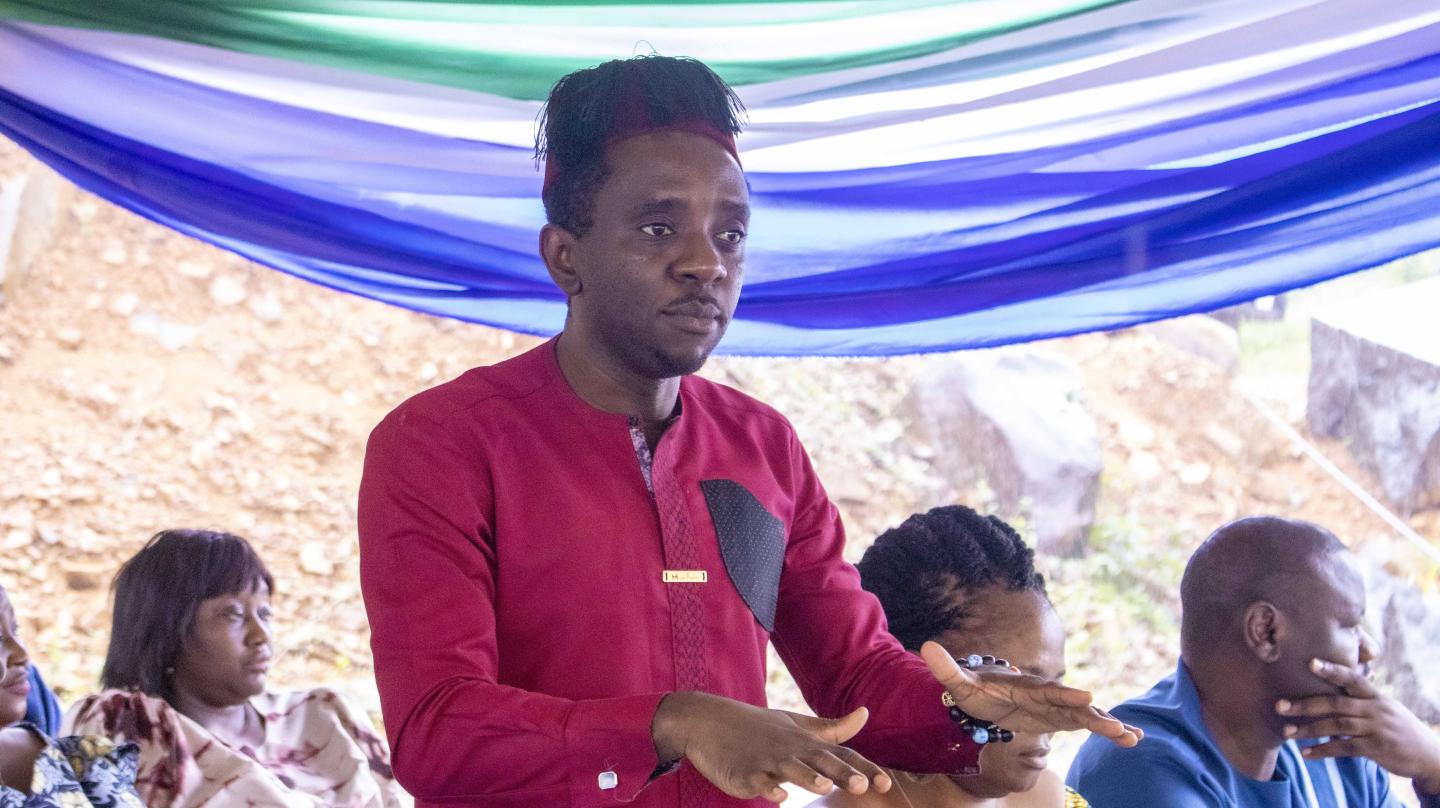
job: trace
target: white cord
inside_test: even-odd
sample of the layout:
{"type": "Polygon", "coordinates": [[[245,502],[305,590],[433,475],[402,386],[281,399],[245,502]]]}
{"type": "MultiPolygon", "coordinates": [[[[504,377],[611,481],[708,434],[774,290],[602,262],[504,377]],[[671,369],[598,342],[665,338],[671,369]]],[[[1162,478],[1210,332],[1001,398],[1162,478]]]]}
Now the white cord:
{"type": "Polygon", "coordinates": [[[1247,392],[1242,391],[1242,395],[1267,419],[1322,469],[1345,488],[1370,510],[1400,535],[1411,542],[1440,567],[1440,549],[1420,535],[1405,522],[1399,518],[1332,462],[1291,425],[1247,392]]]}

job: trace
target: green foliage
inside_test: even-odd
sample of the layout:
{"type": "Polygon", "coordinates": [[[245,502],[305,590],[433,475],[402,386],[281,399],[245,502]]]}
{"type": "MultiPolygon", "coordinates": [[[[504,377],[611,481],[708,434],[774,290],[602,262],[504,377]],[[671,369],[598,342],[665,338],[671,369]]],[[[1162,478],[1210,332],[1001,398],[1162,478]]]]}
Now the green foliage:
{"type": "Polygon", "coordinates": [[[1040,564],[1046,573],[1052,600],[1068,630],[1067,653],[1071,684],[1094,691],[1099,704],[1113,704],[1136,695],[1173,670],[1178,654],[1179,618],[1179,580],[1192,548],[1187,532],[1148,530],[1130,519],[1098,522],[1092,530],[1089,554],[1080,559],[1040,558],[1040,564]]]}

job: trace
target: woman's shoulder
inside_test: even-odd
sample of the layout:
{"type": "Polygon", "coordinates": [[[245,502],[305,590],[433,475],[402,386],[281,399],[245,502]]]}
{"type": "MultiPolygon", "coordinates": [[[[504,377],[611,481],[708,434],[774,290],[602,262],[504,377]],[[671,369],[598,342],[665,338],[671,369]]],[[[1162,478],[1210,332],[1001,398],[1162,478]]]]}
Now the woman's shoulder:
{"type": "Polygon", "coordinates": [[[140,692],[110,689],[80,699],[66,712],[62,725],[62,732],[69,735],[119,737],[132,741],[154,740],[157,735],[173,736],[181,718],[180,714],[161,698],[140,692]]]}
{"type": "MultiPolygon", "coordinates": [[[[0,770],[14,769],[19,770],[28,769],[45,750],[51,740],[34,725],[27,722],[0,728],[0,761],[4,761],[6,765],[0,766],[0,770]]],[[[7,770],[6,780],[10,776],[7,770]]]]}

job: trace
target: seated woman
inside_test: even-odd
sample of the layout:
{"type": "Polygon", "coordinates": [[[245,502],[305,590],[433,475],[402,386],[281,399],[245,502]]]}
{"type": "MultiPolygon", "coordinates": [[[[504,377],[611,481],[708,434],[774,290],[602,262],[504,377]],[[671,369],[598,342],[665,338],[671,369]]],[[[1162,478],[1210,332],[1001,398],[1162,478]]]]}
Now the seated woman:
{"type": "Polygon", "coordinates": [[[71,737],[51,739],[32,723],[20,723],[26,716],[31,687],[27,653],[18,639],[17,621],[7,593],[0,587],[0,727],[0,794],[0,808],[144,808],[134,787],[138,754],[134,745],[117,746],[107,739],[71,737]]]}
{"type": "Polygon", "coordinates": [[[333,691],[322,689],[281,694],[265,692],[266,675],[272,658],[270,597],[275,588],[272,576],[245,540],[227,533],[192,530],[169,530],[156,534],[140,552],[124,564],[115,581],[112,635],[101,678],[106,690],[74,704],[65,721],[71,729],[136,742],[140,748],[138,788],[150,808],[247,805],[266,806],[386,808],[400,804],[387,749],[364,713],[333,691]]]}
{"type": "MultiPolygon", "coordinates": [[[[879,536],[858,563],[863,587],[877,596],[886,615],[889,629],[904,647],[916,654],[926,641],[935,640],[958,659],[978,654],[1003,658],[1024,672],[1059,681],[1064,672],[1064,630],[1046,594],[1044,579],[1033,567],[1033,552],[1010,526],[995,517],[985,517],[964,506],[945,506],[915,515],[879,536]]],[[[872,791],[858,797],[838,790],[814,804],[828,808],[948,808],[952,806],[990,806],[994,808],[1073,808],[1087,803],[1064,786],[1060,777],[1046,768],[1050,736],[1016,733],[1011,743],[990,742],[981,749],[979,775],[970,777],[922,776],[893,771],[892,788],[883,795],[872,791]]]]}

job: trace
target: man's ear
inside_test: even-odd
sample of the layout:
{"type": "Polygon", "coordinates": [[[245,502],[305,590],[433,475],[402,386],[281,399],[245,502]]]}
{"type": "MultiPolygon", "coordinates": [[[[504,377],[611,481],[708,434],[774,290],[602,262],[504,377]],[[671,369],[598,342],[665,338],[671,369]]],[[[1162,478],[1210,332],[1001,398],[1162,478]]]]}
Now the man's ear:
{"type": "Polygon", "coordinates": [[[539,251],[552,280],[568,298],[572,298],[580,293],[582,289],[581,279],[575,270],[575,248],[576,236],[558,225],[548,223],[541,228],[539,239],[539,251]]]}
{"type": "Polygon", "coordinates": [[[1249,605],[1243,613],[1242,626],[1246,645],[1256,658],[1267,663],[1277,662],[1281,657],[1281,642],[1288,629],[1285,615],[1273,604],[1266,601],[1258,601],[1249,605]]]}

